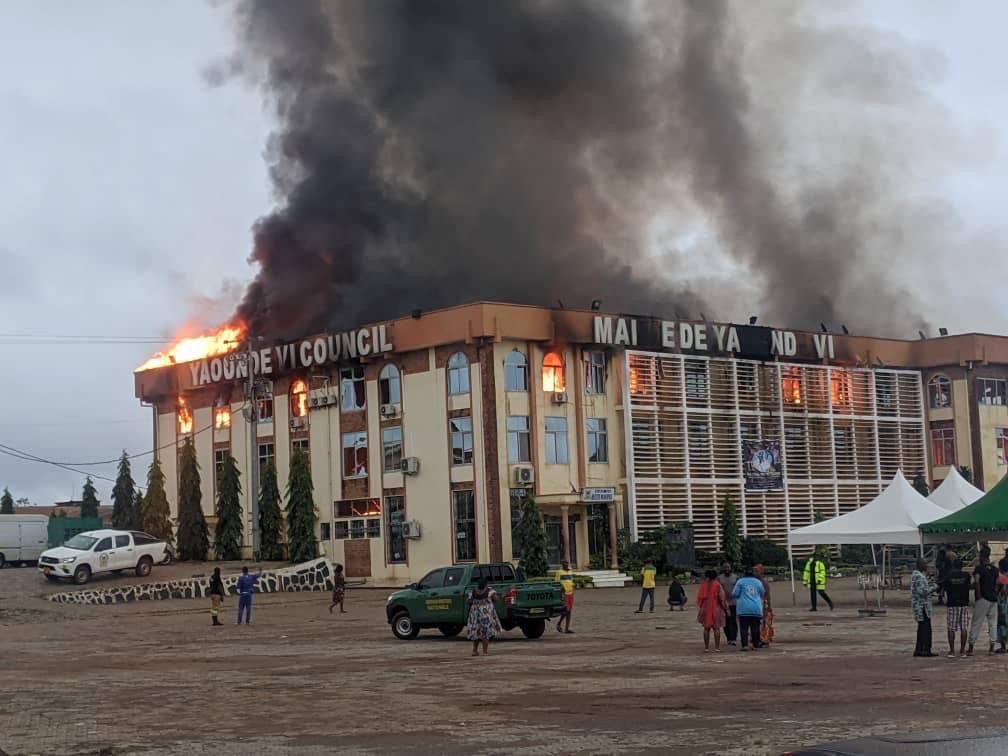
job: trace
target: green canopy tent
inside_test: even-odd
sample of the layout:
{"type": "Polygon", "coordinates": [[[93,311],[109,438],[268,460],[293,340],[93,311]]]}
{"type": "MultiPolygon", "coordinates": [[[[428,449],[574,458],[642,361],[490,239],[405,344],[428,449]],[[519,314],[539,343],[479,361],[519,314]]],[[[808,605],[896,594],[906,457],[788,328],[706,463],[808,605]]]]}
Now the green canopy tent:
{"type": "Polygon", "coordinates": [[[920,530],[925,543],[940,543],[994,541],[1008,541],[1008,476],[1005,476],[989,491],[973,503],[941,519],[921,525],[920,530]]]}

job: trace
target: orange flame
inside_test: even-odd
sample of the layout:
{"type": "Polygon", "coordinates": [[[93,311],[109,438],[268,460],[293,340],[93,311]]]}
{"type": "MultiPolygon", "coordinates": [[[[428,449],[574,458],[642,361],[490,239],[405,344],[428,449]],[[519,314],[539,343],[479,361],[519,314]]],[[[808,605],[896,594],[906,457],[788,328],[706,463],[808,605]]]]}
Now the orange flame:
{"type": "Polygon", "coordinates": [[[308,413],[308,404],[307,385],[304,381],[299,379],[294,382],[291,389],[292,399],[292,414],[296,417],[305,417],[308,413]]]}
{"type": "Polygon", "coordinates": [[[183,398],[179,396],[178,403],[178,426],[180,435],[185,435],[193,432],[193,419],[191,411],[186,404],[183,398]]]}
{"type": "Polygon", "coordinates": [[[234,351],[240,346],[245,330],[244,324],[237,324],[223,327],[215,333],[195,337],[179,339],[169,348],[163,352],[158,352],[134,371],[139,372],[185,362],[189,362],[234,351]]]}

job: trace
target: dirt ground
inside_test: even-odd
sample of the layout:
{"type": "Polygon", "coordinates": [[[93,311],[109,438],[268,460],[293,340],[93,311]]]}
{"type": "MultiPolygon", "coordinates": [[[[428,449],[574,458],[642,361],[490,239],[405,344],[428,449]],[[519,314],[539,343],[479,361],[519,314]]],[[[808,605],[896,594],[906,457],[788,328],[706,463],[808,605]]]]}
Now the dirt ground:
{"type": "MultiPolygon", "coordinates": [[[[141,602],[109,607],[63,606],[42,598],[53,589],[31,568],[0,570],[0,750],[9,754],[146,753],[180,754],[465,753],[492,754],[776,754],[789,748],[845,737],[946,726],[998,724],[1000,714],[989,702],[1008,661],[1003,657],[912,659],[914,627],[905,590],[890,596],[887,617],[859,618],[861,597],[851,579],[830,583],[837,610],[809,613],[804,592],[792,608],[790,586],[774,582],[777,641],[769,650],[704,654],[693,610],[670,612],[662,602],[653,614],[633,614],[639,593],[634,588],[579,591],[571,636],[548,629],[542,640],[528,641],[516,630],[492,645],[489,658],[472,659],[469,644],[426,630],[415,642],[396,641],[384,619],[386,590],[362,589],[348,591],[348,614],[329,616],[325,594],[257,595],[252,626],[234,627],[235,598],[225,604],[226,627],[212,628],[204,601],[141,602]]],[[[184,577],[206,569],[198,564],[157,569],[151,578],[184,577]]],[[[935,608],[935,650],[944,653],[944,607],[935,608]]],[[[105,578],[90,588],[137,578],[105,578]]],[[[696,586],[687,588],[692,606],[696,586]]]]}

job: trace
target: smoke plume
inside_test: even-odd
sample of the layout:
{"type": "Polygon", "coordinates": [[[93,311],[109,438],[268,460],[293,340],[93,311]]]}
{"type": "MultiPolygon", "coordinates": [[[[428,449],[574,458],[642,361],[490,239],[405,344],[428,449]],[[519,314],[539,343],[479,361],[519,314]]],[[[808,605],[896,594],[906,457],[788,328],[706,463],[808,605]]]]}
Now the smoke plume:
{"type": "Polygon", "coordinates": [[[821,24],[792,2],[757,8],[716,0],[682,2],[399,0],[237,0],[233,7],[238,51],[210,75],[216,82],[237,75],[260,86],[278,122],[266,150],[278,207],[255,224],[252,260],[259,268],[237,313],[259,331],[287,337],[478,299],[585,307],[595,298],[608,310],[737,320],[753,312],[782,325],[809,327],[823,321],[878,332],[912,332],[920,323],[916,302],[898,276],[900,264],[914,258],[928,229],[910,195],[915,161],[922,148],[905,131],[907,124],[942,123],[923,86],[938,73],[932,59],[878,34],[821,24]]]}

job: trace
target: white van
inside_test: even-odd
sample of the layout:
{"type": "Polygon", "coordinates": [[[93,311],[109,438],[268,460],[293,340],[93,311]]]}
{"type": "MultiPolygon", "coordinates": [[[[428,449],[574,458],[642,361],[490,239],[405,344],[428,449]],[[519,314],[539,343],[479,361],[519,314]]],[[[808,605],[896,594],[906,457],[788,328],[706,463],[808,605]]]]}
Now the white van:
{"type": "Polygon", "coordinates": [[[48,516],[42,515],[1,514],[0,519],[0,569],[7,563],[15,564],[29,562],[37,562],[42,552],[48,548],[48,516]]]}

